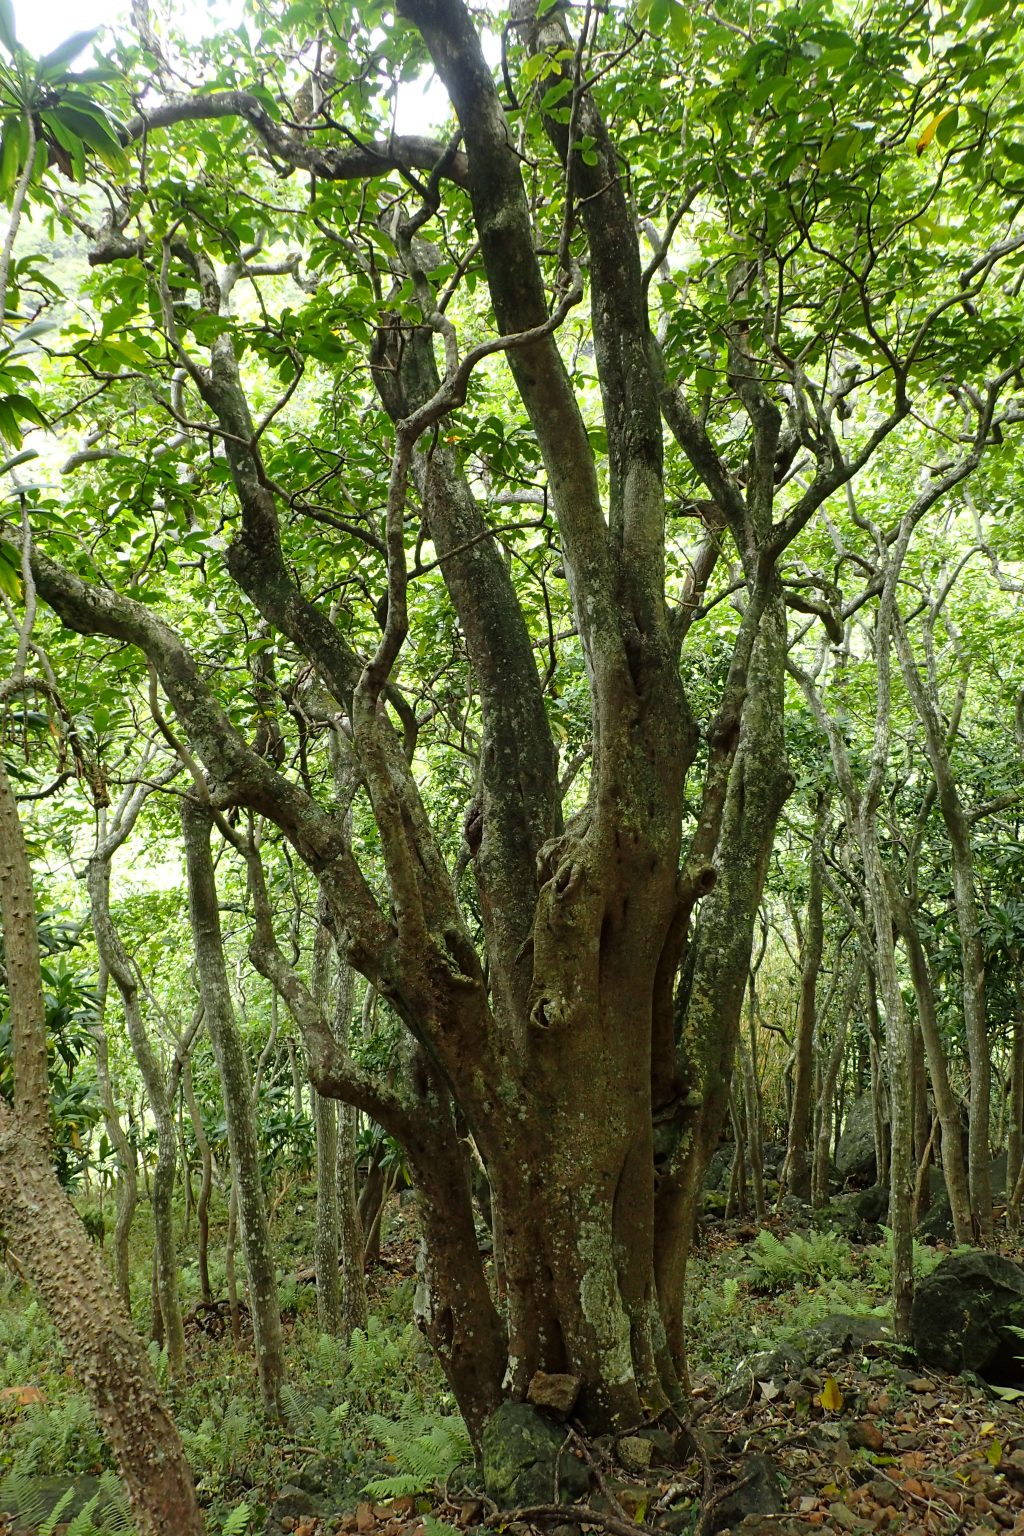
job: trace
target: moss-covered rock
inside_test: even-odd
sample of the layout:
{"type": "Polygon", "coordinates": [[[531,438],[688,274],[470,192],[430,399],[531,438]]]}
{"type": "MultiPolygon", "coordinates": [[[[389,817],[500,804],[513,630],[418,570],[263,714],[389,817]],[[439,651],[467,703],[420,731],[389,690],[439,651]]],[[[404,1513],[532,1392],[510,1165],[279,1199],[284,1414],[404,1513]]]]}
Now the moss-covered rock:
{"type": "Polygon", "coordinates": [[[482,1437],[482,1464],[485,1492],[499,1507],[507,1509],[558,1502],[567,1503],[584,1497],[590,1489],[589,1469],[573,1452],[566,1432],[543,1413],[529,1404],[506,1402],[500,1406],[487,1422],[482,1437]]]}

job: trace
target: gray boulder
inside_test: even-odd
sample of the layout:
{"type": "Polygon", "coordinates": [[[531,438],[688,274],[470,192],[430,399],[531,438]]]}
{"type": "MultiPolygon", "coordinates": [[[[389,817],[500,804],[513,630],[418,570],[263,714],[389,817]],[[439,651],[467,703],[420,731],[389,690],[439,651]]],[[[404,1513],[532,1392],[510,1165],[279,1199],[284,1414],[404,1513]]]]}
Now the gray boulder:
{"type": "Polygon", "coordinates": [[[750,1455],[741,1465],[737,1481],[715,1507],[709,1530],[715,1533],[740,1526],[742,1522],[747,1522],[747,1528],[761,1530],[765,1528],[756,1517],[777,1515],[785,1509],[785,1497],[779,1474],[770,1460],[763,1454],[750,1455]]]}
{"type": "Polygon", "coordinates": [[[954,1373],[971,1371],[997,1384],[1011,1384],[1024,1378],[1024,1340],[1012,1330],[1024,1327],[1024,1268],[1003,1256],[981,1251],[953,1254],[917,1285],[911,1319],[913,1347],[923,1365],[954,1373]]]}
{"type": "Polygon", "coordinates": [[[509,1509],[556,1502],[569,1503],[585,1497],[590,1488],[590,1475],[587,1466],[572,1452],[566,1432],[535,1407],[525,1403],[504,1402],[485,1424],[482,1439],[482,1466],[485,1492],[500,1508],[509,1509]]]}
{"type": "Polygon", "coordinates": [[[841,1179],[854,1181],[864,1185],[874,1185],[877,1180],[877,1172],[874,1137],[874,1113],[872,1096],[869,1091],[856,1100],[847,1111],[842,1133],[836,1151],[836,1168],[841,1179]]]}
{"type": "Polygon", "coordinates": [[[808,1367],[826,1363],[843,1355],[861,1354],[866,1350],[883,1345],[891,1338],[891,1329],[884,1319],[870,1315],[838,1314],[821,1321],[787,1342],[753,1354],[740,1363],[729,1380],[724,1400],[727,1407],[735,1411],[757,1396],[760,1383],[769,1383],[780,1389],[800,1376],[808,1367]]]}

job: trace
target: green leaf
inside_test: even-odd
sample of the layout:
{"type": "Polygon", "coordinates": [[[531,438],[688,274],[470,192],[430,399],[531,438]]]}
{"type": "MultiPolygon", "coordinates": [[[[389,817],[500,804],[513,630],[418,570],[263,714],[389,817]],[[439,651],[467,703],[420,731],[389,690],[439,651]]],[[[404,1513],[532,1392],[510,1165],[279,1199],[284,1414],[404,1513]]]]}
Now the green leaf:
{"type": "Polygon", "coordinates": [[[99,28],[73,34],[57,47],[38,61],[36,75],[39,80],[54,81],[66,72],[64,67],[84,51],[98,34],[99,28]]]}
{"type": "Polygon", "coordinates": [[[20,603],[22,596],[21,563],[19,553],[13,545],[6,541],[0,539],[0,591],[11,601],[20,603]]]}
{"type": "Polygon", "coordinates": [[[0,139],[0,198],[7,198],[15,186],[20,169],[20,136],[18,119],[8,118],[4,125],[0,139]]]}
{"type": "Polygon", "coordinates": [[[62,104],[53,115],[85,145],[90,149],[117,175],[124,175],[128,169],[128,163],[112,125],[98,113],[90,113],[62,104]]]}
{"type": "Polygon", "coordinates": [[[18,47],[15,29],[15,19],[11,0],[0,0],[0,43],[13,55],[18,47]]]}
{"type": "Polygon", "coordinates": [[[959,109],[955,107],[943,116],[937,127],[935,136],[938,143],[944,146],[950,142],[957,129],[959,118],[959,109]]]}

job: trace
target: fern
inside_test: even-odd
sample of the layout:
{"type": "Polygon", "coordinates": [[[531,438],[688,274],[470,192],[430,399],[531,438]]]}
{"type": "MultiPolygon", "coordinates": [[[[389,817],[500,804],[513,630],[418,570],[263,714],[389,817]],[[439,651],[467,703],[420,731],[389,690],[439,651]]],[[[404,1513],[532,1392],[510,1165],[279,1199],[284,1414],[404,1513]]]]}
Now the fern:
{"type": "Polygon", "coordinates": [[[423,1516],[422,1521],[424,1536],[458,1536],[457,1528],[437,1518],[429,1512],[423,1516]]]}
{"type": "Polygon", "coordinates": [[[7,1473],[0,1482],[0,1507],[17,1510],[22,1520],[33,1526],[39,1526],[48,1514],[48,1500],[38,1484],[38,1480],[25,1472],[15,1469],[7,1473]]]}
{"type": "Polygon", "coordinates": [[[386,1449],[397,1470],[393,1475],[366,1483],[364,1491],[373,1498],[387,1499],[429,1492],[445,1482],[457,1467],[473,1459],[472,1446],[463,1421],[459,1415],[439,1415],[426,1412],[407,1397],[398,1420],[392,1421],[376,1414],[366,1419],[367,1427],[386,1449]]]}
{"type": "Polygon", "coordinates": [[[782,1289],[797,1282],[814,1282],[848,1276],[852,1268],[850,1246],[841,1238],[830,1232],[813,1232],[805,1236],[792,1231],[782,1241],[767,1229],[761,1229],[751,1250],[751,1284],[757,1289],[766,1291],[782,1289]]]}
{"type": "Polygon", "coordinates": [[[251,1513],[248,1503],[242,1502],[228,1514],[221,1528],[221,1536],[245,1536],[250,1529],[251,1513]]]}
{"type": "MultiPolygon", "coordinates": [[[[61,1517],[74,1498],[74,1488],[68,1488],[53,1507],[48,1516],[39,1527],[37,1536],[53,1536],[53,1532],[61,1517]]],[[[96,1501],[95,1496],[83,1507],[81,1514],[88,1516],[91,1525],[91,1517],[96,1501]]]]}
{"type": "Polygon", "coordinates": [[[97,1490],[70,1523],[62,1525],[63,1518],[74,1497],[75,1489],[69,1486],[55,1504],[38,1478],[20,1471],[11,1471],[0,1482],[0,1507],[16,1507],[22,1521],[36,1528],[37,1536],[53,1536],[59,1526],[66,1536],[133,1536],[134,1529],[126,1499],[116,1474],[108,1470],[101,1477],[97,1490]]]}

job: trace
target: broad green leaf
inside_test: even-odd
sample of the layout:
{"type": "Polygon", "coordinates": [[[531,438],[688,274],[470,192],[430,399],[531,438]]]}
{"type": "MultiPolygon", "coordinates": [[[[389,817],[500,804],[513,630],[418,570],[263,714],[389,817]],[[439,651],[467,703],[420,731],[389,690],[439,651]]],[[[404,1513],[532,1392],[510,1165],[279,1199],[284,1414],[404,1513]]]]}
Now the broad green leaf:
{"type": "Polygon", "coordinates": [[[16,36],[14,12],[11,0],[0,0],[0,42],[12,55],[18,47],[16,36]]]}
{"type": "Polygon", "coordinates": [[[38,80],[54,81],[64,74],[66,65],[84,51],[98,34],[99,28],[73,34],[57,47],[38,61],[36,72],[38,80]]]}

